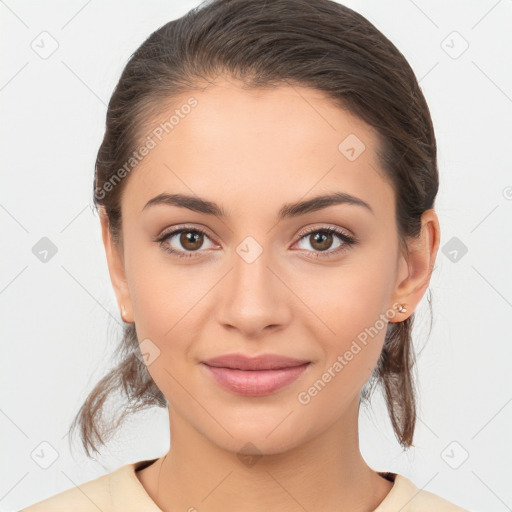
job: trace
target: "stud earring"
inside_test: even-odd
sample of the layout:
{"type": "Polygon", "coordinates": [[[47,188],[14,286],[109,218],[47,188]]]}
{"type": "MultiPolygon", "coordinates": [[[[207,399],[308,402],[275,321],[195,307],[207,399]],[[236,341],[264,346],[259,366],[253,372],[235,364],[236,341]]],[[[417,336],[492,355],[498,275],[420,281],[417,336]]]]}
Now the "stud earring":
{"type": "Polygon", "coordinates": [[[407,312],[407,310],[404,306],[406,305],[400,304],[399,304],[397,308],[395,308],[399,311],[397,312],[403,313],[407,312]]]}

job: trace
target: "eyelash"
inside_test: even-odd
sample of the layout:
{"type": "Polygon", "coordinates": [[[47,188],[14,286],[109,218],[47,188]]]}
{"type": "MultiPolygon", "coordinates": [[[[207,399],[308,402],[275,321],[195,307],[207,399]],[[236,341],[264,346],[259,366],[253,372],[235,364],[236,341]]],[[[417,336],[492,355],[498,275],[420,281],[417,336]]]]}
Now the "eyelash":
{"type": "MultiPolygon", "coordinates": [[[[318,233],[335,234],[345,243],[333,251],[306,251],[308,252],[312,252],[314,258],[328,258],[336,256],[342,252],[348,250],[351,246],[356,244],[357,240],[353,237],[348,235],[337,228],[329,227],[325,227],[321,228],[314,228],[307,231],[299,236],[299,241],[314,233],[318,233]]],[[[203,229],[195,227],[181,227],[179,228],[164,234],[156,239],[154,241],[160,243],[163,250],[171,254],[180,258],[186,258],[195,257],[194,254],[200,251],[178,251],[163,243],[175,235],[185,232],[199,233],[209,238],[209,235],[203,229]]]]}

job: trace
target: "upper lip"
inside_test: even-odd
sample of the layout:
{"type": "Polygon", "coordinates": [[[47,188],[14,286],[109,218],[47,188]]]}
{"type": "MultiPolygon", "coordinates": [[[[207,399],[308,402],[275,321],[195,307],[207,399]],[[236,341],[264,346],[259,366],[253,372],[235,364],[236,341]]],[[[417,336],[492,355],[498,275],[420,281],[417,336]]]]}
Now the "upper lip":
{"type": "Polygon", "coordinates": [[[255,357],[251,357],[240,354],[233,353],[215,357],[202,362],[209,366],[230,368],[244,370],[268,370],[300,366],[310,361],[291,358],[275,354],[262,354],[255,357]]]}

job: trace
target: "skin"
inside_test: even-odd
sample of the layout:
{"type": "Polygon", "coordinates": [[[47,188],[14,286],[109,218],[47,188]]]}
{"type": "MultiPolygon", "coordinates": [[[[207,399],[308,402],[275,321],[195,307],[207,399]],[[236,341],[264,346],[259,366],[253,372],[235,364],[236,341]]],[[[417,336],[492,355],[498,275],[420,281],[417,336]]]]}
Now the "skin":
{"type": "Polygon", "coordinates": [[[368,466],[360,453],[358,438],[359,393],[377,363],[387,329],[383,328],[306,406],[297,401],[298,392],[308,390],[366,328],[399,303],[406,304],[407,313],[397,313],[390,321],[402,321],[413,313],[427,288],[439,245],[440,229],[436,213],[430,209],[423,214],[421,236],[408,242],[409,256],[401,251],[396,227],[394,191],[380,168],[376,152],[379,141],[374,130],[358,118],[330,103],[320,91],[286,85],[275,89],[243,90],[237,82],[223,77],[207,88],[183,95],[151,122],[155,127],[193,94],[199,104],[132,170],[122,197],[123,238],[121,247],[112,243],[105,214],[99,211],[110,276],[120,305],[126,306],[125,322],[135,322],[139,341],[149,338],[161,353],[147,368],[169,402],[170,452],[136,475],[161,510],[241,511],[372,511],[386,496],[393,485],[368,466]],[[313,362],[297,380],[266,397],[243,397],[220,388],[199,362],[231,351],[252,355],[270,352],[313,362]],[[276,216],[283,205],[334,191],[347,192],[369,203],[373,213],[358,205],[340,204],[279,221],[276,216]],[[163,192],[194,195],[216,202],[227,211],[225,219],[175,206],[159,205],[142,210],[147,201],[163,192]],[[193,255],[187,259],[168,254],[154,238],[171,227],[203,228],[209,234],[194,245],[177,235],[163,243],[193,255]],[[337,227],[359,242],[328,258],[344,242],[335,235],[324,246],[311,235],[299,238],[307,228],[337,227]],[[366,149],[352,162],[337,147],[351,133],[364,142],[366,149]],[[264,252],[250,264],[235,251],[248,235],[254,238],[264,252]],[[239,453],[263,455],[254,465],[243,464],[239,453]]]}

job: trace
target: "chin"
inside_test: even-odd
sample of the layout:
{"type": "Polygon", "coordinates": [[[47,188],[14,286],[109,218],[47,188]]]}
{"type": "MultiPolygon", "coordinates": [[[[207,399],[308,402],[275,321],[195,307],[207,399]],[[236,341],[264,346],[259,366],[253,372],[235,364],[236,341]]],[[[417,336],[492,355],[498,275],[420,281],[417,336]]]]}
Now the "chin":
{"type": "Polygon", "coordinates": [[[215,416],[219,422],[226,430],[220,427],[213,430],[209,428],[207,432],[202,431],[204,436],[221,448],[237,454],[254,456],[279,454],[290,450],[307,441],[309,432],[303,428],[310,423],[306,419],[300,420],[296,411],[288,414],[295,409],[289,408],[289,413],[283,414],[287,409],[281,406],[278,414],[269,414],[259,415],[254,413],[245,417],[241,416],[235,412],[235,417],[215,416]]]}

